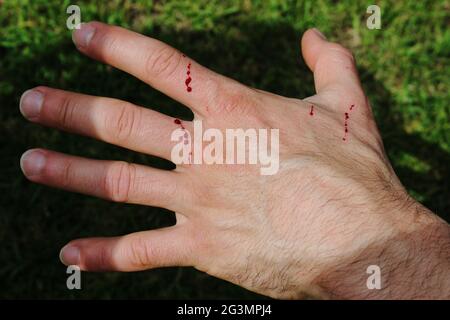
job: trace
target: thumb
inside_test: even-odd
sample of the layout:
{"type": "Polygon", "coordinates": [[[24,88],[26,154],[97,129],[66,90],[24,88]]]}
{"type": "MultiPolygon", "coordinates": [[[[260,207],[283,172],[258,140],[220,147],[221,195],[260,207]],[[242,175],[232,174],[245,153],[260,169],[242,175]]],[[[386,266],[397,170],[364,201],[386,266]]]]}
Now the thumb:
{"type": "Polygon", "coordinates": [[[351,93],[363,94],[357,72],[353,55],[349,50],[339,44],[327,41],[324,35],[314,28],[305,32],[302,38],[301,43],[302,53],[306,63],[314,74],[315,89],[318,94],[325,91],[340,91],[340,96],[344,97],[351,93]]]}

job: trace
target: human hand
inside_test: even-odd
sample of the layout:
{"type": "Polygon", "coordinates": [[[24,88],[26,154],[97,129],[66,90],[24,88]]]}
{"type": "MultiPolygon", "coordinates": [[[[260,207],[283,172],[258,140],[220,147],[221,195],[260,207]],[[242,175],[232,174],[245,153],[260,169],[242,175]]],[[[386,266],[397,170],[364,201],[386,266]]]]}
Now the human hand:
{"type": "MultiPolygon", "coordinates": [[[[423,277],[430,278],[429,287],[443,279],[433,274],[448,275],[450,250],[448,226],[408,196],[389,164],[366,97],[362,91],[351,52],[338,45],[327,41],[315,30],[306,31],[302,40],[303,55],[314,76],[317,94],[302,100],[283,97],[250,88],[213,72],[161,42],[120,28],[93,22],[74,32],[74,41],[81,52],[129,73],[192,109],[195,120],[201,120],[204,128],[214,128],[224,131],[230,128],[279,128],[279,171],[273,175],[261,175],[258,165],[181,164],[171,172],[123,162],[91,160],[39,149],[26,152],[20,161],[24,173],[31,181],[122,202],[162,207],[176,211],[176,226],[110,238],[75,239],[62,249],[61,258],[65,264],[75,264],[88,271],[103,270],[132,271],[168,266],[191,266],[259,293],[281,298],[324,297],[352,298],[365,297],[421,296],[423,277]],[[366,267],[372,264],[380,265],[388,290],[368,290],[366,286],[366,267]],[[434,262],[432,266],[423,264],[424,253],[434,262]],[[406,281],[412,273],[418,277],[417,281],[406,281]],[[188,64],[191,81],[186,82],[188,64]]],[[[39,86],[21,97],[21,112],[30,121],[89,136],[137,151],[169,159],[175,142],[170,140],[172,132],[181,126],[192,134],[193,122],[180,120],[116,99],[88,96],[39,86]]],[[[427,296],[448,295],[450,285],[447,279],[443,289],[427,296]]]]}

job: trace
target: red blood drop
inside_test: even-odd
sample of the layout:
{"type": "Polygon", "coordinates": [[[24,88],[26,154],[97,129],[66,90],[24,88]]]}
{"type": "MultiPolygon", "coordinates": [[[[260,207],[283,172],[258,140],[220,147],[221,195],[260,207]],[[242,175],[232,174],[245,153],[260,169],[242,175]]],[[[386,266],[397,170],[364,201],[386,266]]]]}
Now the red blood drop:
{"type": "Polygon", "coordinates": [[[189,84],[192,80],[192,78],[190,76],[190,71],[191,63],[189,62],[187,66],[187,73],[186,71],[187,77],[185,81],[186,88],[187,92],[191,92],[192,90],[192,89],[189,85],[189,84]]]}
{"type": "Polygon", "coordinates": [[[181,124],[181,120],[177,119],[175,119],[174,122],[175,124],[180,125],[181,124]]]}

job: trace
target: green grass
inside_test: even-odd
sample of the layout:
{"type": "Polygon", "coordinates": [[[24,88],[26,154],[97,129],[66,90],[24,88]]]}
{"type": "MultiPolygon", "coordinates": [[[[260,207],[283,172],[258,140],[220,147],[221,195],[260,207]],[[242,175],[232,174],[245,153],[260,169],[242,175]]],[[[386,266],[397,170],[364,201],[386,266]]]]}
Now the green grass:
{"type": "MultiPolygon", "coordinates": [[[[312,26],[319,27],[330,39],[339,41],[354,51],[364,86],[370,99],[391,160],[402,181],[414,197],[448,221],[450,208],[449,168],[450,164],[450,129],[449,82],[450,30],[446,24],[450,7],[449,1],[377,1],[382,10],[382,30],[368,30],[365,25],[367,1],[213,1],[111,1],[79,1],[83,21],[94,19],[123,26],[162,40],[184,51],[206,66],[254,87],[293,97],[304,97],[313,93],[312,77],[299,54],[299,39],[303,31],[312,26]]],[[[68,291],[65,286],[65,268],[58,260],[59,249],[69,240],[83,236],[102,235],[117,235],[171,224],[175,221],[171,214],[160,209],[112,203],[33,184],[24,179],[19,167],[19,157],[26,149],[38,146],[91,158],[116,159],[167,167],[166,162],[99,142],[31,124],[23,119],[18,110],[19,97],[23,91],[39,84],[96,95],[120,98],[180,117],[190,117],[188,110],[128,75],[96,62],[78,53],[71,41],[70,31],[65,26],[67,1],[34,1],[2,0],[0,4],[0,144],[1,151],[0,202],[0,298],[253,298],[257,296],[240,288],[188,268],[174,268],[135,273],[82,274],[83,291],[68,291]]]]}

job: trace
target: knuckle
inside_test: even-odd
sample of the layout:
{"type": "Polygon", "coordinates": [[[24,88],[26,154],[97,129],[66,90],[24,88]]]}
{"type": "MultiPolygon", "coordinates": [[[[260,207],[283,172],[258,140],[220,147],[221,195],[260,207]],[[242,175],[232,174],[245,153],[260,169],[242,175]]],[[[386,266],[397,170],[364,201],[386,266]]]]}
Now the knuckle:
{"type": "Polygon", "coordinates": [[[111,134],[111,138],[115,141],[122,142],[127,141],[131,136],[136,126],[136,122],[140,118],[137,114],[138,111],[129,105],[128,104],[124,104],[119,107],[117,111],[112,113],[112,116],[108,118],[108,117],[105,118],[106,122],[105,125],[108,129],[111,134]]]}
{"type": "Polygon", "coordinates": [[[113,262],[113,257],[111,248],[109,246],[105,245],[94,244],[90,249],[84,250],[82,246],[80,257],[81,261],[81,265],[83,265],[84,269],[88,270],[97,271],[105,271],[114,269],[113,262]]]}
{"type": "Polygon", "coordinates": [[[215,81],[211,80],[207,85],[208,87],[209,97],[208,101],[213,106],[212,110],[215,110],[216,113],[230,113],[238,111],[242,114],[251,111],[256,105],[256,100],[253,92],[242,85],[233,83],[229,84],[222,81],[215,81]]]}
{"type": "Polygon", "coordinates": [[[172,77],[177,70],[181,60],[181,55],[174,49],[170,47],[165,47],[156,51],[152,54],[148,55],[146,63],[146,71],[149,78],[156,76],[172,77]]]}
{"type": "Polygon", "coordinates": [[[130,262],[134,267],[139,268],[143,268],[148,267],[151,263],[151,257],[152,255],[150,250],[151,246],[149,246],[147,242],[144,238],[140,237],[135,237],[130,240],[129,248],[128,253],[130,262]]]}
{"type": "Polygon", "coordinates": [[[135,177],[135,166],[129,163],[120,161],[122,162],[117,162],[111,165],[105,176],[104,186],[104,190],[107,197],[113,201],[118,202],[128,202],[131,188],[132,188],[135,177]]]}
{"type": "Polygon", "coordinates": [[[72,163],[71,161],[67,161],[64,165],[61,177],[61,185],[63,188],[69,186],[72,180],[72,174],[73,172],[72,163]]]}
{"type": "Polygon", "coordinates": [[[101,32],[96,32],[95,39],[96,37],[96,43],[98,44],[98,48],[101,51],[96,54],[99,54],[102,59],[109,59],[115,55],[117,51],[120,47],[120,43],[118,42],[118,38],[112,33],[111,33],[104,30],[101,32]]]}
{"type": "Polygon", "coordinates": [[[75,103],[69,96],[65,95],[62,99],[60,103],[60,107],[58,108],[57,117],[58,122],[60,127],[64,128],[68,128],[73,121],[74,112],[76,107],[75,103]]]}
{"type": "Polygon", "coordinates": [[[106,246],[102,246],[98,248],[98,251],[91,261],[85,261],[88,263],[90,262],[96,269],[103,270],[107,270],[111,269],[112,254],[110,249],[106,246]]]}

